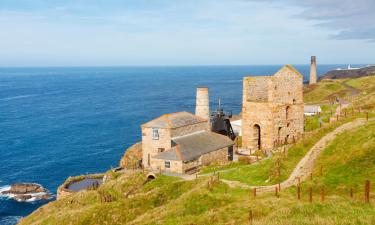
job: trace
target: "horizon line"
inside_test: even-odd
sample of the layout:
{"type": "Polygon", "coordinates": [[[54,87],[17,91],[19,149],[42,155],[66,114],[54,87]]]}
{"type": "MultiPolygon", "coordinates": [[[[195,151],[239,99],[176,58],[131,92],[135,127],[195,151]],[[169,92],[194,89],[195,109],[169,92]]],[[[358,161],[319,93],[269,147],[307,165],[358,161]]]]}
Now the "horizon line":
{"type": "MultiPolygon", "coordinates": [[[[41,65],[31,66],[0,66],[0,69],[25,68],[110,68],[141,67],[215,67],[220,66],[224,67],[247,66],[282,66],[290,64],[288,65],[303,66],[311,64],[309,63],[304,64],[298,63],[300,64],[294,64],[288,63],[286,64],[191,64],[187,65],[181,64],[172,65],[174,64],[156,65],[149,64],[147,65],[59,65],[45,66],[41,65]]],[[[375,66],[375,64],[361,63],[319,63],[318,66],[321,65],[364,65],[375,66]]]]}

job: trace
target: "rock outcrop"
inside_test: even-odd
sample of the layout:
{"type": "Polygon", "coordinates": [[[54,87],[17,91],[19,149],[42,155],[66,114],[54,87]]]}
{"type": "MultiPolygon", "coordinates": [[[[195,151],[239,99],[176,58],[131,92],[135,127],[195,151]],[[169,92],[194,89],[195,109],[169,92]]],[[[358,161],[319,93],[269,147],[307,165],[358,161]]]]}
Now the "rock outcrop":
{"type": "Polygon", "coordinates": [[[139,163],[142,158],[142,143],[140,142],[138,142],[127,149],[120,161],[120,167],[123,168],[131,169],[139,166],[139,163]]]}
{"type": "Polygon", "coordinates": [[[325,79],[332,79],[351,78],[356,78],[366,76],[375,75],[375,66],[369,66],[367,67],[366,67],[358,69],[354,69],[346,70],[348,69],[336,70],[332,70],[328,72],[322,77],[321,76],[320,80],[325,79]]]}
{"type": "Polygon", "coordinates": [[[49,194],[48,190],[41,186],[41,185],[33,183],[17,183],[12,185],[11,185],[10,189],[1,192],[0,194],[4,195],[8,195],[11,198],[17,201],[27,201],[46,200],[52,198],[51,194],[49,194]]]}

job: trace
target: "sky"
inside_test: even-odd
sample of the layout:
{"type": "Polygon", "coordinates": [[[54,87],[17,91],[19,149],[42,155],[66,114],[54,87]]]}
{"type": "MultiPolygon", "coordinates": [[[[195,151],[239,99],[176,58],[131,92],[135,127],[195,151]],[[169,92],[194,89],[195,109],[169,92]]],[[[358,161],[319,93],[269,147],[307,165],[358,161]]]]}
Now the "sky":
{"type": "Polygon", "coordinates": [[[0,67],[23,66],[102,66],[155,65],[251,65],[274,64],[308,64],[311,55],[316,55],[320,64],[375,64],[375,0],[369,0],[194,0],[19,0],[0,0],[0,67]]]}

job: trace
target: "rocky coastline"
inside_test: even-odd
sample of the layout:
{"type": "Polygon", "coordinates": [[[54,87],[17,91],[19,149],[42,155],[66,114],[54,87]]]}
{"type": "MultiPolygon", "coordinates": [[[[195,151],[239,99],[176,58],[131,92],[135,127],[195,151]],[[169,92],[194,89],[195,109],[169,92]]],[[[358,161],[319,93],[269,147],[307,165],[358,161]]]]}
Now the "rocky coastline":
{"type": "Polygon", "coordinates": [[[52,196],[47,189],[45,189],[42,185],[34,183],[16,183],[12,185],[7,189],[2,191],[1,190],[0,194],[3,195],[7,196],[12,199],[21,202],[31,201],[46,200],[52,198],[52,196]]]}

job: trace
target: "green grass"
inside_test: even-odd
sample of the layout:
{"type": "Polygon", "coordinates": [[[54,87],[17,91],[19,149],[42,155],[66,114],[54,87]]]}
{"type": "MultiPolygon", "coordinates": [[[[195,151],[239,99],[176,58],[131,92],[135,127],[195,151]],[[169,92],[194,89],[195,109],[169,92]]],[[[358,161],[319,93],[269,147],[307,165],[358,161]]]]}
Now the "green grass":
{"type": "Polygon", "coordinates": [[[285,155],[281,153],[276,153],[272,158],[265,160],[261,161],[258,163],[246,166],[241,166],[236,169],[221,173],[221,178],[229,180],[237,181],[251,185],[264,185],[275,184],[279,182],[287,179],[292,172],[295,167],[298,163],[317,141],[318,141],[325,135],[344,123],[351,121],[354,118],[347,118],[337,122],[325,125],[321,128],[305,134],[305,137],[303,141],[301,141],[290,147],[285,155]],[[279,178],[277,170],[278,166],[278,162],[280,162],[280,176],[279,178]]]}
{"type": "Polygon", "coordinates": [[[348,131],[341,134],[325,149],[318,159],[314,170],[315,178],[311,184],[318,187],[323,186],[331,192],[349,193],[348,189],[353,188],[358,191],[363,191],[364,180],[369,180],[374,184],[375,182],[375,122],[371,121],[365,126],[356,129],[352,131],[348,131]],[[320,174],[320,168],[323,167],[323,175],[320,174]]]}
{"type": "Polygon", "coordinates": [[[324,80],[316,84],[305,87],[304,92],[304,102],[307,103],[313,103],[330,102],[334,100],[336,95],[342,97],[347,95],[350,91],[341,83],[345,80],[324,80]]]}
{"type": "Polygon", "coordinates": [[[321,107],[322,112],[319,114],[321,115],[309,116],[305,117],[305,131],[307,132],[320,128],[320,118],[323,123],[329,123],[329,120],[335,112],[338,106],[338,104],[325,104],[321,105],[321,107]]]}
{"type": "Polygon", "coordinates": [[[247,164],[242,162],[230,162],[229,164],[221,165],[217,165],[215,164],[204,167],[200,169],[199,174],[204,174],[213,173],[221,170],[225,170],[235,168],[239,168],[245,166],[247,166],[247,164]]]}

